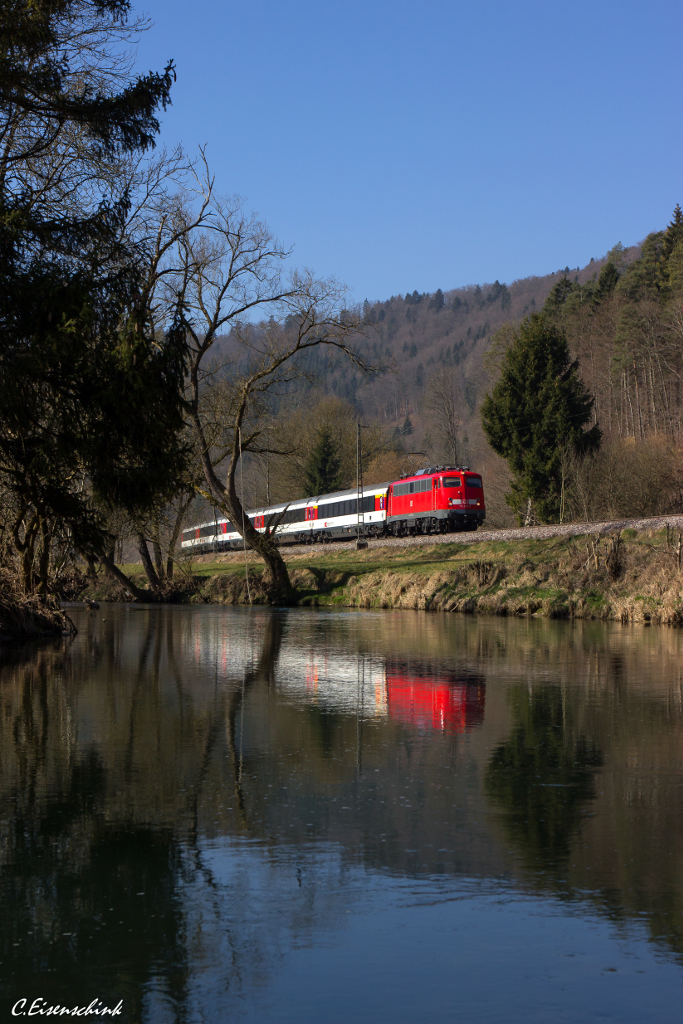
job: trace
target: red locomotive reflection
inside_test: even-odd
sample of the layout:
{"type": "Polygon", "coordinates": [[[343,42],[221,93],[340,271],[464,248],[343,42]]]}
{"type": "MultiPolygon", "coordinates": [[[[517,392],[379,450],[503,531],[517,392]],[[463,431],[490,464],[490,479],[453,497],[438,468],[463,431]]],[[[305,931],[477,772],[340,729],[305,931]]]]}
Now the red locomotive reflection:
{"type": "Polygon", "coordinates": [[[422,730],[432,729],[457,733],[464,733],[478,726],[483,722],[485,706],[485,680],[480,677],[466,678],[445,677],[442,672],[428,672],[417,674],[414,666],[387,665],[386,676],[387,705],[389,717],[422,730]]]}

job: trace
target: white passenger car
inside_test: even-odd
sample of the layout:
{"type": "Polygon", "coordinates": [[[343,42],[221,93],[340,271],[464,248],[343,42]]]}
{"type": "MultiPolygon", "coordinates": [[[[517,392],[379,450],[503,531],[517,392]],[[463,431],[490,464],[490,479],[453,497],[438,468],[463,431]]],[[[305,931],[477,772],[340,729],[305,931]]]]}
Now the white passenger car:
{"type": "MultiPolygon", "coordinates": [[[[356,488],[248,511],[247,515],[256,529],[263,533],[267,528],[274,529],[279,543],[312,543],[325,540],[351,538],[360,531],[361,536],[378,536],[385,532],[388,483],[363,487],[360,516],[356,488]]],[[[203,553],[223,551],[243,546],[242,536],[226,518],[215,518],[182,532],[181,548],[185,552],[203,553]]]]}

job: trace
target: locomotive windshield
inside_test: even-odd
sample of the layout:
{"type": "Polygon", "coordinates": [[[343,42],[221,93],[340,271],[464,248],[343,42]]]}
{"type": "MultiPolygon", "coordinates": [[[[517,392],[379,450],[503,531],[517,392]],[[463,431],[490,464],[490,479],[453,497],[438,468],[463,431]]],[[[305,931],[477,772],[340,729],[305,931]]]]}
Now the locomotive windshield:
{"type": "Polygon", "coordinates": [[[480,476],[468,476],[466,479],[467,486],[474,488],[482,488],[482,483],[480,476]]]}
{"type": "Polygon", "coordinates": [[[462,485],[462,481],[460,477],[443,477],[443,486],[448,488],[461,487],[462,485]]]}

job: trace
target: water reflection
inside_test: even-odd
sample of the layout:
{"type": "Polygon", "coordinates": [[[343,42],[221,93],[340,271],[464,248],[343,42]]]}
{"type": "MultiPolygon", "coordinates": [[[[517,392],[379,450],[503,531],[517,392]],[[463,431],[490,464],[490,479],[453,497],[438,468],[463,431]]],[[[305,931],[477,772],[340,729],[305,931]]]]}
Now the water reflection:
{"type": "Polygon", "coordinates": [[[385,676],[386,701],[389,717],[420,729],[447,730],[456,734],[469,731],[483,722],[485,706],[485,681],[483,677],[461,678],[452,678],[450,673],[437,663],[431,664],[394,663],[388,662],[385,676]]]}
{"type": "Polygon", "coordinates": [[[511,841],[521,850],[525,865],[535,870],[547,868],[557,872],[565,866],[572,844],[578,836],[587,805],[596,795],[595,773],[605,763],[601,750],[585,734],[576,732],[574,708],[575,696],[560,688],[549,686],[531,692],[524,687],[514,686],[509,691],[508,698],[512,713],[512,731],[510,737],[494,749],[485,774],[485,789],[490,802],[503,810],[503,820],[511,841]]]}
{"type": "MultiPolygon", "coordinates": [[[[98,620],[82,615],[77,641],[0,654],[0,897],[4,926],[0,940],[0,989],[4,1006],[31,992],[53,1002],[124,999],[128,1020],[216,1020],[237,1009],[258,1020],[279,1019],[276,994],[314,948],[322,974],[331,972],[335,946],[353,934],[354,956],[364,945],[348,917],[370,918],[365,930],[399,959],[399,928],[423,921],[414,938],[414,957],[446,955],[430,945],[434,928],[447,928],[447,948],[465,964],[476,927],[489,935],[488,960],[523,977],[496,938],[501,922],[492,919],[494,903],[515,908],[515,926],[537,942],[530,920],[560,912],[621,929],[632,961],[647,936],[667,962],[683,954],[680,860],[683,854],[681,633],[666,631],[386,613],[347,614],[210,608],[107,609],[98,620]],[[381,923],[388,912],[404,916],[384,933],[381,923]]],[[[649,1005],[662,1017],[663,976],[657,973],[659,1005],[646,987],[629,993],[621,1016],[649,1005]]],[[[500,994],[501,1020],[528,1019],[518,990],[500,994]]],[[[418,981],[422,1011],[435,1011],[449,973],[429,989],[418,981]]],[[[402,1020],[412,996],[405,994],[383,1014],[402,1020]]],[[[355,991],[370,992],[359,965],[355,991]]]]}

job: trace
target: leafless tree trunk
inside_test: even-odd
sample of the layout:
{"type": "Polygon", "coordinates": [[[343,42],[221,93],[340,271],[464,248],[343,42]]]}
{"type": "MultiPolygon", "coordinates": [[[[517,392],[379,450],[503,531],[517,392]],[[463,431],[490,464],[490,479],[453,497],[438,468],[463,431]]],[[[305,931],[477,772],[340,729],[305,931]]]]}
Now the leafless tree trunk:
{"type": "Polygon", "coordinates": [[[271,600],[290,601],[294,597],[287,570],[273,535],[256,531],[247,516],[236,487],[236,474],[242,452],[282,454],[263,442],[263,429],[259,419],[268,391],[275,386],[287,387],[308,375],[302,357],[311,349],[324,345],[341,352],[361,367],[366,367],[354,344],[363,327],[360,311],[349,312],[345,304],[346,292],[334,281],[319,280],[309,273],[293,273],[283,281],[280,267],[289,254],[262,223],[244,214],[240,200],[217,197],[202,153],[201,174],[194,173],[193,186],[160,210],[155,237],[150,237],[149,283],[144,301],[157,312],[158,321],[184,332],[189,345],[188,411],[209,496],[266,563],[264,582],[271,600]],[[222,366],[210,365],[216,339],[229,335],[230,351],[222,366]],[[212,394],[223,388],[222,429],[214,429],[212,394]],[[255,325],[248,320],[260,308],[269,315],[269,322],[255,325]],[[225,484],[218,476],[217,467],[225,456],[229,461],[225,484]]]}

